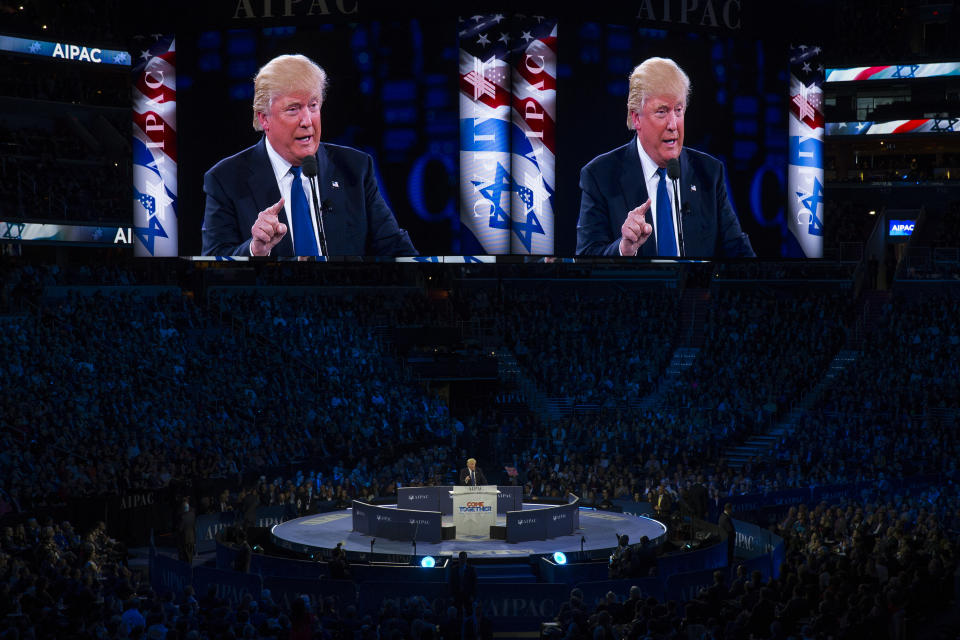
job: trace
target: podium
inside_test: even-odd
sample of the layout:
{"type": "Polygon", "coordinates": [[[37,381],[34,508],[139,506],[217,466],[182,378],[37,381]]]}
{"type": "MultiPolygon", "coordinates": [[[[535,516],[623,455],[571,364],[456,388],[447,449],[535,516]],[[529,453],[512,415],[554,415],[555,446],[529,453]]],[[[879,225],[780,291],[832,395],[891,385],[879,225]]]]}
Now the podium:
{"type": "Polygon", "coordinates": [[[481,486],[454,486],[450,493],[453,504],[453,522],[456,527],[457,537],[459,538],[465,535],[489,538],[490,532],[490,527],[496,525],[497,501],[499,491],[495,485],[485,485],[481,486]]]}

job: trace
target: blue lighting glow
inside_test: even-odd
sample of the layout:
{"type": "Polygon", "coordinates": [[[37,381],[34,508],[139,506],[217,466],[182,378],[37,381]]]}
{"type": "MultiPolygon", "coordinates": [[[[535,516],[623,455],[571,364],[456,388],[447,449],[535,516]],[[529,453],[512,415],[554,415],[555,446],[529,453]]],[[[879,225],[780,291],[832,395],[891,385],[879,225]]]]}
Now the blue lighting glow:
{"type": "Polygon", "coordinates": [[[553,559],[556,564],[561,565],[566,564],[567,560],[566,555],[562,552],[558,551],[553,554],[553,559]]]}
{"type": "Polygon", "coordinates": [[[432,556],[425,556],[421,561],[421,567],[426,568],[434,568],[436,563],[435,560],[432,556]]]}

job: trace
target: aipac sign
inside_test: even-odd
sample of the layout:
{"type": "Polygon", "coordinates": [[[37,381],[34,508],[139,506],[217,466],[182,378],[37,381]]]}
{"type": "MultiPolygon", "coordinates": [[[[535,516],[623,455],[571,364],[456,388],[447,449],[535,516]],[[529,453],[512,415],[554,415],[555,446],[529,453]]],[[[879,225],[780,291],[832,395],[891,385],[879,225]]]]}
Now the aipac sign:
{"type": "Polygon", "coordinates": [[[907,237],[911,235],[915,226],[915,220],[889,220],[888,235],[892,237],[907,237]]]}
{"type": "Polygon", "coordinates": [[[104,49],[93,46],[72,44],[6,36],[0,36],[0,50],[21,54],[100,64],[130,66],[132,62],[130,54],[124,51],[104,49]]]}

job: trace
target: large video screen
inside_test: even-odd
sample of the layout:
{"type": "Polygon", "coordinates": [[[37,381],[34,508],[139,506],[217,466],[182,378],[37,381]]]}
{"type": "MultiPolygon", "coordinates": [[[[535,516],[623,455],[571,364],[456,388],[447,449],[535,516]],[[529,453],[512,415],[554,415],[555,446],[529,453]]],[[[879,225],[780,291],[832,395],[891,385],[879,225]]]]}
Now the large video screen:
{"type": "MultiPolygon", "coordinates": [[[[822,226],[822,185],[815,181],[798,191],[788,186],[797,163],[822,164],[822,145],[801,137],[802,149],[792,149],[791,117],[823,131],[823,117],[806,85],[795,91],[789,43],[778,33],[758,28],[737,1],[673,12],[643,2],[640,9],[619,6],[523,13],[467,10],[434,2],[409,12],[386,2],[210,2],[188,16],[183,2],[159,17],[147,12],[135,19],[143,35],[132,40],[130,59],[134,104],[132,230],[121,236],[135,245],[137,255],[249,257],[240,241],[227,253],[205,247],[211,197],[204,178],[218,162],[262,145],[264,134],[254,129],[254,77],[263,65],[282,54],[302,54],[324,67],[328,79],[318,135],[323,144],[352,149],[370,161],[363,169],[365,195],[373,188],[413,249],[387,255],[594,258],[585,251],[587,199],[601,195],[611,202],[603,214],[609,232],[602,255],[614,257],[623,217],[649,197],[645,220],[655,227],[654,212],[671,208],[679,252],[662,254],[652,239],[638,255],[712,259],[748,255],[766,258],[819,256],[796,239],[796,205],[811,212],[801,223],[815,231],[822,226]],[[629,76],[638,63],[653,57],[671,58],[688,75],[691,93],[671,144],[683,148],[679,172],[664,205],[632,148],[646,149],[628,126],[629,76]],[[598,157],[616,152],[634,154],[631,163],[608,164],[602,186],[584,196],[582,170],[598,157]],[[750,254],[721,250],[730,226],[749,243],[750,254]],[[689,173],[696,152],[706,168],[689,173]]],[[[351,193],[353,173],[319,176],[324,188],[316,202],[307,202],[314,227],[353,228],[359,215],[348,198],[335,208],[324,195],[351,193]]],[[[252,215],[274,203],[261,187],[277,180],[269,163],[216,175],[252,215]]],[[[293,202],[273,212],[289,224],[293,202]]],[[[252,234],[249,217],[237,225],[240,236],[252,234]]],[[[335,255],[380,255],[380,251],[352,250],[335,255]]]]}
{"type": "MultiPolygon", "coordinates": [[[[198,30],[177,35],[180,255],[200,255],[204,207],[203,174],[220,160],[256,144],[263,135],[252,128],[253,77],[261,66],[277,55],[304,53],[328,72],[329,88],[322,110],[322,141],[356,148],[372,155],[382,196],[421,255],[518,254],[573,256],[577,254],[577,225],[581,205],[580,170],[594,157],[624,145],[635,136],[626,126],[628,78],[635,65],[652,55],[674,59],[691,79],[691,97],[685,117],[685,147],[702,151],[722,162],[724,186],[739,223],[758,256],[773,258],[798,254],[790,244],[785,222],[788,95],[787,49],[782,41],[768,41],[731,30],[661,29],[597,22],[493,14],[463,17],[450,14],[427,19],[379,20],[318,24],[292,17],[273,26],[198,30]],[[496,89],[509,91],[519,78],[510,77],[540,21],[553,24],[551,45],[556,54],[553,113],[554,139],[548,141],[556,165],[542,182],[543,213],[536,217],[501,212],[524,198],[524,173],[515,167],[522,152],[507,153],[501,173],[477,178],[462,166],[467,152],[461,133],[473,121],[496,117],[493,109],[465,114],[467,71],[462,58],[469,53],[487,64],[482,71],[491,79],[498,71],[508,77],[496,82],[496,89]],[[465,201],[472,191],[489,200],[480,209],[465,201]],[[503,231],[504,245],[485,239],[499,228],[524,226],[503,231]],[[499,68],[488,61],[505,60],[499,68]]],[[[507,95],[507,107],[524,114],[520,96],[507,95]]],[[[506,138],[520,136],[506,115],[506,138]]],[[[684,224],[695,235],[697,211],[684,224]]],[[[708,252],[690,257],[716,257],[708,252]]]]}

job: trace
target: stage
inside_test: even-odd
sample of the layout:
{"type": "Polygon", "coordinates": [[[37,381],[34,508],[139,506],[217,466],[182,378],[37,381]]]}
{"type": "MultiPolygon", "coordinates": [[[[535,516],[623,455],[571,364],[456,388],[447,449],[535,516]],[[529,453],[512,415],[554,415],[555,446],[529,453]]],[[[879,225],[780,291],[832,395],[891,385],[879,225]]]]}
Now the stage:
{"type": "MultiPolygon", "coordinates": [[[[270,532],[274,543],[283,548],[308,556],[326,556],[339,542],[347,552],[348,558],[388,562],[398,558],[414,556],[456,557],[460,551],[467,551],[473,559],[494,559],[515,560],[562,551],[568,555],[579,553],[582,548],[586,557],[599,558],[617,545],[617,535],[628,534],[631,544],[637,544],[644,535],[657,544],[666,534],[666,526],[650,518],[585,508],[579,508],[580,528],[571,535],[564,535],[551,539],[514,543],[477,536],[462,536],[437,543],[417,542],[415,552],[412,542],[372,537],[352,531],[352,509],[298,518],[273,526],[270,532]]],[[[524,512],[556,506],[551,505],[523,503],[524,512]]],[[[504,526],[506,519],[502,514],[497,516],[497,525],[504,526]]],[[[452,524],[452,516],[443,516],[444,526],[452,524]]]]}

